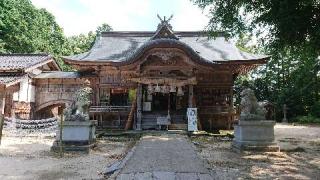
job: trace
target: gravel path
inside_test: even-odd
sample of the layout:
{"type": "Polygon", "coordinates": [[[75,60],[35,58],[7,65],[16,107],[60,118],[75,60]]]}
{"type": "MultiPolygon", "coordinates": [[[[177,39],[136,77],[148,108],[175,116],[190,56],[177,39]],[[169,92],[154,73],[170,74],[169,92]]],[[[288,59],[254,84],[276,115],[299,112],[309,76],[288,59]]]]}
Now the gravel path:
{"type": "Polygon", "coordinates": [[[289,124],[281,124],[279,123],[275,125],[275,136],[276,140],[287,138],[297,138],[303,140],[309,140],[320,139],[320,126],[308,126],[298,125],[294,126],[289,124]]]}
{"type": "Polygon", "coordinates": [[[82,179],[101,179],[106,166],[113,163],[124,156],[130,142],[130,139],[121,140],[108,138],[104,139],[98,139],[98,146],[88,154],[76,153],[65,153],[64,157],[60,158],[58,154],[51,152],[50,148],[55,138],[45,137],[12,137],[4,136],[0,148],[0,179],[3,180],[11,179],[38,180],[75,179],[75,180],[82,179]]]}
{"type": "Polygon", "coordinates": [[[209,170],[207,169],[208,165],[201,159],[200,159],[195,150],[196,150],[194,146],[185,136],[173,134],[165,134],[157,136],[144,136],[138,144],[132,156],[128,161],[125,166],[122,170],[117,178],[121,180],[130,179],[163,179],[167,180],[174,179],[212,179],[209,170]]]}

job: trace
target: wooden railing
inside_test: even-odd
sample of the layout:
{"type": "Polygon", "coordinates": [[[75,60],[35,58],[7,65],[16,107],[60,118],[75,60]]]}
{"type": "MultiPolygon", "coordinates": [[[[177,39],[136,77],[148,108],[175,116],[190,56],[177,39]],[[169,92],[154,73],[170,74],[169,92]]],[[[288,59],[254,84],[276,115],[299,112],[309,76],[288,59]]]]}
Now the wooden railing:
{"type": "Polygon", "coordinates": [[[91,106],[89,111],[91,112],[89,113],[96,113],[111,112],[130,112],[131,106],[91,106]]]}

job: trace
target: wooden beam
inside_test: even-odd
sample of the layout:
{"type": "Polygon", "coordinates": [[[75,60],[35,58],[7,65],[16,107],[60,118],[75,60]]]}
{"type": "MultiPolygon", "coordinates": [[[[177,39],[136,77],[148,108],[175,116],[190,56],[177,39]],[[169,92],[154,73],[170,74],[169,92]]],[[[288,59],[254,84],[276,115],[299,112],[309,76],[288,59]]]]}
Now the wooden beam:
{"type": "Polygon", "coordinates": [[[0,114],[4,114],[5,102],[5,98],[6,88],[4,87],[0,87],[0,114]]]}
{"type": "Polygon", "coordinates": [[[2,114],[0,114],[0,146],[1,144],[2,136],[2,132],[4,124],[4,115],[2,114]]]}
{"type": "Polygon", "coordinates": [[[141,124],[142,122],[141,123],[142,119],[142,84],[139,83],[138,85],[137,92],[137,119],[136,130],[142,130],[141,124]]]}
{"type": "Polygon", "coordinates": [[[125,130],[128,130],[132,128],[132,124],[134,115],[134,111],[136,107],[137,103],[137,97],[135,97],[132,103],[131,109],[129,114],[128,117],[125,127],[125,130]]]}
{"type": "Polygon", "coordinates": [[[2,132],[4,124],[4,115],[5,99],[5,89],[4,87],[0,87],[0,144],[1,146],[2,132]]]}
{"type": "Polygon", "coordinates": [[[193,95],[194,97],[193,89],[193,85],[189,85],[189,90],[188,103],[188,107],[191,108],[193,107],[193,95]]]}

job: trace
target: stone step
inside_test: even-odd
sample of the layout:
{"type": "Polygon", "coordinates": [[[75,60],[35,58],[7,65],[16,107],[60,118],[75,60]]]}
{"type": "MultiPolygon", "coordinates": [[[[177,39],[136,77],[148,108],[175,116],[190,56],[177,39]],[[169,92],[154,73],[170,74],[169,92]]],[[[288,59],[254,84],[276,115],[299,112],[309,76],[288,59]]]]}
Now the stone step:
{"type": "MultiPolygon", "coordinates": [[[[180,119],[171,119],[171,123],[176,124],[185,124],[188,122],[186,120],[180,119]]],[[[142,118],[142,123],[155,123],[156,125],[157,121],[156,119],[146,118],[142,118]]]]}
{"type": "Polygon", "coordinates": [[[172,118],[171,121],[182,122],[188,122],[182,118],[172,118]]]}
{"type": "MultiPolygon", "coordinates": [[[[157,117],[161,116],[164,117],[167,115],[165,114],[143,114],[142,117],[142,125],[141,123],[142,129],[158,129],[159,127],[157,124],[157,117]]],[[[183,118],[186,116],[182,115],[171,115],[171,123],[174,124],[179,124],[176,126],[174,125],[173,124],[171,129],[174,130],[182,130],[186,129],[185,124],[187,123],[185,119],[183,118]]]]}
{"type": "Polygon", "coordinates": [[[168,126],[169,130],[187,130],[187,124],[171,124],[170,126],[169,124],[169,128],[168,126]]]}
{"type": "MultiPolygon", "coordinates": [[[[154,119],[142,119],[142,124],[157,124],[157,121],[154,119]]],[[[171,120],[171,123],[174,124],[186,124],[187,122],[183,120],[171,120]]]]}
{"type": "Polygon", "coordinates": [[[157,125],[157,123],[152,121],[142,121],[142,125],[157,125]]]}
{"type": "Polygon", "coordinates": [[[148,119],[142,119],[142,121],[140,122],[145,123],[155,123],[156,125],[156,120],[152,119],[154,120],[148,119]]]}
{"type": "Polygon", "coordinates": [[[144,130],[157,129],[158,129],[158,125],[146,125],[142,124],[142,129],[144,130]]]}

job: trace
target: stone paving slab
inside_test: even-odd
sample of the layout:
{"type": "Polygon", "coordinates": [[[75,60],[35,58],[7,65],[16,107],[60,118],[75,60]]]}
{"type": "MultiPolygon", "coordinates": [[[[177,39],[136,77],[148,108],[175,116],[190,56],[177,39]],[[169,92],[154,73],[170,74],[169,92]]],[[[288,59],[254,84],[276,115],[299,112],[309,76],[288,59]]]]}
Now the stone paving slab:
{"type": "Polygon", "coordinates": [[[197,156],[196,150],[194,146],[186,137],[182,135],[172,134],[162,134],[164,135],[152,136],[144,136],[137,145],[131,157],[118,175],[117,179],[123,180],[130,179],[163,179],[167,180],[174,179],[212,179],[209,170],[207,169],[208,165],[201,159],[197,156]]]}
{"type": "Polygon", "coordinates": [[[148,172],[140,173],[142,172],[138,173],[131,173],[119,174],[116,179],[119,180],[211,180],[213,179],[211,175],[210,174],[192,173],[184,173],[164,172],[151,172],[153,173],[148,172]]]}

